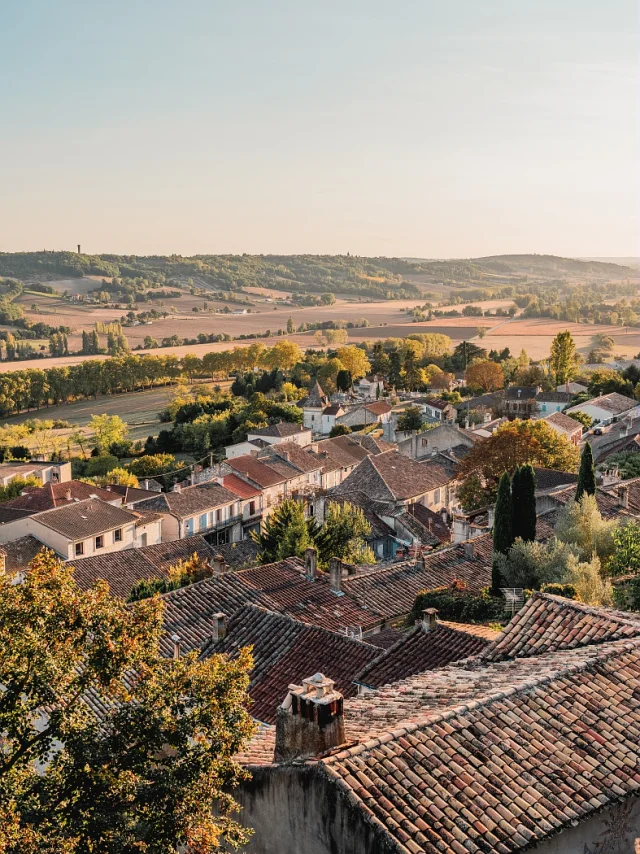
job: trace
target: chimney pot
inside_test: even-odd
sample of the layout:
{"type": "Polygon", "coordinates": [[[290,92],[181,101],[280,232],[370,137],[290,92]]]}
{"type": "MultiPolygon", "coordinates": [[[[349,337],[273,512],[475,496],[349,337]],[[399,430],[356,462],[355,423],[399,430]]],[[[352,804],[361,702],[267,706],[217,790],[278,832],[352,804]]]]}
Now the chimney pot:
{"type": "Polygon", "coordinates": [[[305,550],[305,576],[308,581],[315,581],[317,577],[317,549],[314,547],[310,547],[305,550]]]}
{"type": "Polygon", "coordinates": [[[618,488],[618,494],[619,504],[623,509],[628,509],[629,505],[629,490],[628,486],[624,485],[620,485],[618,488]]]}
{"type": "Polygon", "coordinates": [[[434,608],[428,608],[423,610],[422,629],[425,633],[433,630],[436,628],[438,611],[434,608]]]}
{"type": "Polygon", "coordinates": [[[463,543],[464,552],[466,557],[470,559],[474,559],[474,544],[471,540],[463,543]]]}
{"type": "Polygon", "coordinates": [[[342,575],[342,563],[340,559],[336,557],[332,557],[330,560],[330,565],[329,569],[330,575],[330,588],[333,593],[338,596],[344,595],[341,589],[342,575]]]}
{"type": "Polygon", "coordinates": [[[212,615],[212,639],[215,641],[223,640],[226,636],[227,630],[227,619],[225,614],[221,612],[212,615]]]}
{"type": "Polygon", "coordinates": [[[343,695],[334,689],[334,681],[326,677],[321,673],[317,673],[313,676],[303,680],[302,686],[290,684],[288,693],[277,714],[274,760],[278,762],[315,757],[345,742],[345,733],[343,711],[343,695]]]}
{"type": "Polygon", "coordinates": [[[174,660],[180,660],[181,650],[180,636],[174,633],[171,637],[173,644],[173,656],[174,660]]]}
{"type": "Polygon", "coordinates": [[[491,530],[494,526],[495,514],[495,507],[491,505],[487,512],[488,526],[491,530]]]}
{"type": "Polygon", "coordinates": [[[65,500],[70,501],[71,501],[72,497],[71,489],[69,488],[67,488],[65,492],[65,500]]]}
{"type": "Polygon", "coordinates": [[[212,560],[212,563],[214,574],[217,577],[225,571],[226,566],[224,556],[218,552],[212,560]]]}

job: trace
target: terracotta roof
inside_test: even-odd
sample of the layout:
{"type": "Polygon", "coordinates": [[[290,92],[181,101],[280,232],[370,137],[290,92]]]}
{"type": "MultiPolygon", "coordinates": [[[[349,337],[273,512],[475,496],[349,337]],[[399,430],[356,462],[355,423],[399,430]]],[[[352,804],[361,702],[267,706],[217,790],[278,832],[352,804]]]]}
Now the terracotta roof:
{"type": "Polygon", "coordinates": [[[381,649],[388,649],[394,645],[402,636],[402,632],[395,628],[390,627],[381,630],[381,631],[367,636],[366,638],[367,642],[381,649]]]}
{"type": "MultiPolygon", "coordinates": [[[[608,492],[598,487],[595,494],[597,507],[604,519],[611,520],[618,519],[632,515],[629,510],[621,507],[617,495],[608,492]]],[[[576,490],[575,486],[571,486],[566,489],[554,492],[552,497],[555,501],[564,506],[574,501],[576,490]]]]}
{"type": "Polygon", "coordinates": [[[340,404],[331,404],[323,409],[322,414],[329,416],[334,415],[338,415],[344,411],[340,404]]]}
{"type": "Polygon", "coordinates": [[[297,424],[288,422],[281,422],[262,428],[252,429],[248,431],[248,435],[262,437],[278,437],[282,438],[310,431],[309,429],[297,424]]]}
{"type": "Polygon", "coordinates": [[[536,490],[546,490],[565,485],[577,484],[578,478],[577,474],[558,471],[541,467],[534,467],[536,487],[536,490]]]}
{"type": "Polygon", "coordinates": [[[538,391],[537,387],[518,387],[514,386],[505,389],[504,395],[505,399],[512,400],[524,400],[536,398],[538,391]]]}
{"type": "Polygon", "coordinates": [[[39,523],[61,534],[72,541],[79,540],[136,522],[136,515],[130,511],[96,499],[89,499],[75,503],[67,504],[63,506],[36,514],[32,518],[39,523]]]}
{"type": "Polygon", "coordinates": [[[329,399],[322,389],[318,382],[316,381],[308,395],[301,404],[303,407],[314,408],[322,408],[329,403],[329,399]]]}
{"type": "Polygon", "coordinates": [[[105,491],[109,493],[113,493],[120,496],[123,504],[131,504],[150,498],[157,496],[158,492],[137,487],[124,486],[119,484],[113,484],[106,487],[105,491]]]}
{"type": "Polygon", "coordinates": [[[89,589],[99,578],[108,581],[112,595],[127,599],[133,586],[142,579],[167,577],[169,567],[192,556],[195,551],[204,558],[213,558],[216,552],[202,537],[196,536],[134,549],[127,549],[70,561],[74,568],[74,575],[76,582],[81,589],[89,589]]]}
{"type": "Polygon", "coordinates": [[[267,488],[285,482],[287,479],[263,462],[250,455],[242,455],[225,461],[225,464],[242,474],[262,488],[267,488]]]}
{"type": "Polygon", "coordinates": [[[392,411],[392,406],[385,401],[376,401],[376,402],[365,404],[365,409],[373,414],[378,415],[383,415],[388,413],[392,411]]]}
{"type": "Polygon", "coordinates": [[[134,513],[137,518],[135,524],[136,528],[150,524],[153,522],[161,522],[162,518],[162,514],[147,510],[143,511],[140,511],[132,509],[131,512],[134,513]]]}
{"type": "Polygon", "coordinates": [[[249,691],[252,701],[251,714],[261,722],[275,723],[277,709],[286,695],[290,682],[300,682],[309,673],[318,671],[330,672],[343,696],[353,696],[358,691],[352,680],[362,667],[378,658],[380,650],[368,643],[306,624],[255,605],[247,605],[236,612],[229,622],[225,639],[208,645],[201,655],[206,658],[215,653],[237,654],[242,647],[251,646],[254,660],[249,691]]]}
{"type": "Polygon", "coordinates": [[[301,472],[308,473],[321,470],[323,466],[322,460],[315,454],[311,451],[309,446],[303,448],[294,442],[286,442],[276,445],[270,446],[259,453],[257,458],[273,467],[274,463],[279,464],[283,460],[290,465],[293,466],[301,472]]]}
{"type": "Polygon", "coordinates": [[[407,506],[407,512],[421,525],[424,530],[440,544],[451,543],[451,530],[442,519],[441,515],[433,511],[418,502],[407,506]]]}
{"type": "Polygon", "coordinates": [[[640,636],[640,615],[592,607],[561,597],[535,592],[521,610],[511,621],[502,633],[482,656],[488,660],[503,660],[507,658],[528,657],[538,654],[640,636]]]}
{"type": "Polygon", "coordinates": [[[374,456],[368,456],[335,490],[336,494],[347,494],[351,491],[360,491],[377,500],[386,501],[405,500],[418,497],[432,490],[450,483],[451,475],[443,466],[429,462],[417,462],[396,451],[388,451],[374,456]]]}
{"type": "Polygon", "coordinates": [[[426,405],[444,412],[449,407],[453,408],[451,403],[447,401],[443,400],[439,398],[429,398],[424,401],[426,405]]]}
{"type": "Polygon", "coordinates": [[[170,514],[179,518],[183,519],[208,510],[217,507],[232,503],[238,500],[238,496],[234,493],[217,483],[208,483],[200,485],[187,487],[177,492],[164,493],[139,503],[138,509],[170,514]]]}
{"type": "Polygon", "coordinates": [[[41,487],[28,487],[24,494],[3,503],[3,507],[27,510],[33,513],[40,512],[91,498],[98,498],[104,501],[113,502],[118,500],[118,496],[112,494],[107,490],[91,484],[73,480],[56,484],[48,483],[41,487]]]}
{"type": "Polygon", "coordinates": [[[46,546],[30,534],[17,539],[3,543],[0,547],[5,556],[5,570],[10,573],[25,569],[33,558],[46,546]]]}
{"type": "MultiPolygon", "coordinates": [[[[455,630],[454,624],[444,625],[438,622],[434,628],[426,632],[421,625],[417,625],[402,636],[395,644],[363,668],[355,677],[356,682],[375,689],[384,684],[404,679],[415,674],[442,667],[452,662],[475,655],[487,647],[489,640],[467,632],[455,630]]],[[[320,668],[321,672],[332,672],[327,668],[320,668]]]]}
{"type": "Polygon", "coordinates": [[[579,422],[567,415],[560,412],[555,412],[541,420],[553,425],[570,434],[576,433],[578,430],[582,435],[582,426],[579,422]]]}
{"type": "Polygon", "coordinates": [[[640,776],[637,772],[640,711],[635,697],[640,690],[640,640],[635,640],[555,653],[531,659],[487,664],[455,664],[345,701],[346,737],[360,741],[315,764],[349,801],[350,808],[363,812],[378,838],[390,851],[460,854],[464,852],[508,852],[522,850],[640,789],[640,776]]]}
{"type": "Polygon", "coordinates": [[[482,546],[491,554],[492,548],[490,536],[482,536],[473,541],[477,556],[468,558],[461,544],[424,556],[424,567],[415,561],[393,564],[362,575],[351,576],[343,581],[342,588],[359,603],[383,615],[387,620],[404,616],[411,611],[417,594],[422,590],[448,586],[455,580],[463,580],[471,592],[477,593],[490,584],[491,559],[482,554],[482,546]]]}
{"type": "Polygon", "coordinates": [[[567,403],[572,400],[573,396],[570,392],[562,391],[543,391],[538,394],[536,400],[539,402],[554,402],[567,403]]]}
{"type": "Polygon", "coordinates": [[[380,438],[376,438],[370,434],[356,434],[351,437],[353,442],[358,444],[370,454],[377,455],[390,450],[397,450],[397,445],[386,441],[380,438]]]}
{"type": "Polygon", "coordinates": [[[615,392],[609,394],[594,398],[571,407],[571,411],[576,411],[586,406],[594,406],[609,412],[613,415],[621,414],[634,408],[639,405],[634,399],[615,392]]]}
{"type": "Polygon", "coordinates": [[[232,492],[239,497],[243,499],[249,499],[259,496],[261,493],[259,489],[251,485],[236,475],[230,474],[221,478],[223,486],[228,490],[232,492]]]}

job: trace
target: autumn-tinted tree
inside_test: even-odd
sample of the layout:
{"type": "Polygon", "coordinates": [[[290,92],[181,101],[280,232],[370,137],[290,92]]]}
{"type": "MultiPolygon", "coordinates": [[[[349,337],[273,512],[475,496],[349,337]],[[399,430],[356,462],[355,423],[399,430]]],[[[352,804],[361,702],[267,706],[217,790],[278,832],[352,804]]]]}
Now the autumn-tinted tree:
{"type": "Polygon", "coordinates": [[[504,387],[505,382],[504,378],[504,374],[500,366],[491,360],[476,361],[468,367],[465,373],[466,384],[474,388],[479,388],[486,392],[492,392],[504,387]]]}
{"type": "Polygon", "coordinates": [[[511,488],[513,513],[512,528],[513,539],[520,538],[526,541],[534,541],[536,532],[536,520],[535,475],[533,467],[529,464],[517,467],[513,475],[511,488]]]}
{"type": "Polygon", "coordinates": [[[210,854],[222,844],[244,844],[246,833],[233,819],[234,802],[229,792],[243,775],[233,759],[254,728],[246,708],[250,657],[245,649],[234,661],[215,655],[201,663],[195,652],[176,660],[159,656],[158,645],[162,630],[162,602],[156,598],[128,606],[110,596],[105,581],[81,592],[74,584],[72,567],[45,551],[34,559],[22,582],[16,584],[10,574],[0,575],[0,733],[0,850],[5,854],[68,854],[142,852],[149,854],[172,854],[178,849],[210,854]]]}
{"type": "Polygon", "coordinates": [[[575,375],[579,362],[579,358],[575,343],[569,331],[565,331],[557,334],[552,343],[549,364],[555,379],[555,384],[560,385],[570,381],[575,375]]]}
{"type": "Polygon", "coordinates": [[[595,495],[596,489],[596,483],[594,462],[592,449],[590,443],[586,442],[581,455],[576,494],[576,501],[580,500],[584,494],[595,495]]]}

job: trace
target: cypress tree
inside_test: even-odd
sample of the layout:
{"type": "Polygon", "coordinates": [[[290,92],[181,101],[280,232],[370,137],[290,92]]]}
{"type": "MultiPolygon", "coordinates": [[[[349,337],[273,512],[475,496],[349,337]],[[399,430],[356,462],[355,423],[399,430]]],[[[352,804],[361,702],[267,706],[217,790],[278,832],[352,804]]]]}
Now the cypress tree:
{"type": "MultiPolygon", "coordinates": [[[[508,473],[504,472],[500,480],[495,508],[495,517],[493,533],[493,541],[494,553],[506,554],[513,544],[512,518],[513,514],[512,506],[511,483],[508,473]]],[[[492,595],[499,595],[499,589],[501,585],[501,576],[494,560],[492,572],[492,595]]]]}
{"type": "Polygon", "coordinates": [[[517,470],[519,474],[517,485],[517,492],[514,486],[515,478],[512,484],[513,526],[513,539],[519,537],[526,541],[534,541],[536,532],[535,475],[533,468],[530,464],[525,464],[517,470]]]}
{"type": "Polygon", "coordinates": [[[521,488],[521,467],[517,466],[513,472],[511,479],[511,495],[512,517],[512,534],[513,542],[517,537],[522,537],[521,528],[521,520],[520,511],[522,499],[521,488]]]}
{"type": "Polygon", "coordinates": [[[583,494],[595,495],[596,489],[596,485],[595,470],[592,449],[590,443],[587,442],[582,452],[576,495],[574,500],[578,501],[582,498],[583,494]]]}

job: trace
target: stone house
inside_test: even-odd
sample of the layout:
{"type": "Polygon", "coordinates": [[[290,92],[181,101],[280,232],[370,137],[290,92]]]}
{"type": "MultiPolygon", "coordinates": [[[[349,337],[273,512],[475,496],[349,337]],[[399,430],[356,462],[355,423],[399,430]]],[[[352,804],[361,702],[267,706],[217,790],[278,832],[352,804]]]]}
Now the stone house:
{"type": "Polygon", "coordinates": [[[141,502],[137,505],[138,509],[159,514],[162,518],[162,540],[166,542],[199,534],[207,537],[213,544],[237,542],[243,538],[242,500],[239,495],[217,483],[208,483],[202,485],[183,488],[179,487],[175,490],[141,502]]]}

